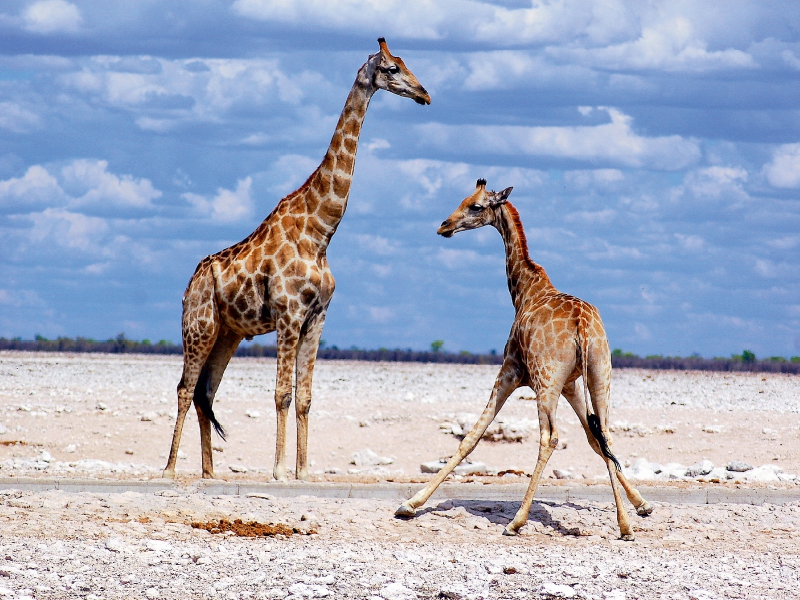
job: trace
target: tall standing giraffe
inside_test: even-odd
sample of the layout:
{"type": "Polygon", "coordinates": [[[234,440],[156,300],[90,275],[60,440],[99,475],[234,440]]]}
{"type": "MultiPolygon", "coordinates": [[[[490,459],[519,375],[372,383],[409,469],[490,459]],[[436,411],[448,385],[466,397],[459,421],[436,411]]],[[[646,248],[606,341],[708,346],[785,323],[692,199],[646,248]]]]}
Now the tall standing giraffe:
{"type": "Polygon", "coordinates": [[[183,296],[182,332],[184,355],[183,375],[178,386],[178,411],[169,458],[163,477],[173,477],[184,420],[190,405],[194,402],[200,425],[203,479],[214,477],[210,425],[224,438],[225,433],[212,411],[213,399],[226,367],[242,339],[277,331],[277,374],[275,400],[277,415],[276,451],[273,474],[277,480],[286,480],[286,420],[292,400],[292,370],[296,367],[296,400],[297,440],[296,477],[307,479],[307,442],[313,371],[326,313],[335,285],[326,257],[326,249],[345,212],[351,184],[360,132],[371,97],[380,88],[422,104],[430,104],[430,96],[399,58],[391,54],[383,38],[378,39],[380,49],[359,70],[322,163],[300,188],[285,197],[253,233],[237,244],[201,260],[183,296]]]}
{"type": "Polygon", "coordinates": [[[505,244],[507,281],[516,315],[504,352],[504,361],[496,380],[489,402],[475,426],[463,439],[456,453],[442,470],[418,493],[399,507],[395,514],[404,517],[413,516],[417,508],[425,503],[441,482],[474,448],[511,393],[521,386],[530,386],[536,393],[540,434],[538,460],[520,509],[504,531],[505,535],[515,535],[526,522],[539,479],[558,441],[555,419],[559,396],[563,394],[581,421],[591,446],[606,462],[617,509],[617,517],[622,539],[633,540],[634,536],[620,496],[619,483],[624,488],[628,498],[642,517],[651,514],[652,508],[619,470],[619,463],[611,452],[608,422],[611,358],[603,324],[595,307],[577,298],[557,291],[542,267],[529,258],[525,234],[517,211],[507,200],[512,188],[498,192],[486,191],[486,180],[480,179],[473,194],[466,198],[437,231],[447,238],[458,232],[492,224],[499,231],[505,244]],[[577,390],[576,379],[583,376],[583,395],[577,390]]]}

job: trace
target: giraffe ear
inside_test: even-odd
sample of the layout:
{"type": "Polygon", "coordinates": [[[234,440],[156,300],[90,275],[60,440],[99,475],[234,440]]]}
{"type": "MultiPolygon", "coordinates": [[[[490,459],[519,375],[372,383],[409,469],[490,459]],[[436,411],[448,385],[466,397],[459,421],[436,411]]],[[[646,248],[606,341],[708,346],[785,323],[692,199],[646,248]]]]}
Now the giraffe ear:
{"type": "Polygon", "coordinates": [[[498,206],[507,202],[508,197],[513,189],[513,187],[509,187],[499,192],[493,192],[492,197],[490,202],[492,206],[498,206]]]}

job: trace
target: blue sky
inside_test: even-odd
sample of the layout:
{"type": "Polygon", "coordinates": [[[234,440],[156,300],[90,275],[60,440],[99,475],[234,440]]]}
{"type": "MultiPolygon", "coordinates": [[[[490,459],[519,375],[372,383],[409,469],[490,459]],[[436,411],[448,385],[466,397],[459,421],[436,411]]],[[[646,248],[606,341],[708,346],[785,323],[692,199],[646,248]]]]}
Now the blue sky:
{"type": "Polygon", "coordinates": [[[641,353],[728,355],[748,347],[759,355],[800,355],[800,13],[792,3],[579,0],[554,2],[251,0],[142,1],[9,0],[0,11],[0,336],[37,335],[180,339],[180,297],[199,259],[247,236],[283,196],[303,182],[321,160],[356,72],[383,35],[433,96],[428,108],[380,91],[373,100],[362,134],[348,211],[328,251],[337,286],[323,336],[330,345],[427,348],[433,339],[444,339],[446,350],[501,351],[513,316],[505,281],[502,242],[493,228],[462,233],[449,240],[435,236],[436,227],[484,176],[493,190],[510,186],[528,233],[531,257],[544,266],[557,287],[599,306],[612,346],[641,353]]]}

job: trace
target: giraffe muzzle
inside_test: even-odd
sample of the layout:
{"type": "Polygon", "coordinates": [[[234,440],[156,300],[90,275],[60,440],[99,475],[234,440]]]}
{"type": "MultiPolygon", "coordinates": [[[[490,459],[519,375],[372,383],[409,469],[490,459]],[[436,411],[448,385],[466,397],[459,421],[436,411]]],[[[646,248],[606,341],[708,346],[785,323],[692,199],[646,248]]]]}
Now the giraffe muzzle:
{"type": "Polygon", "coordinates": [[[437,235],[438,234],[446,238],[452,237],[454,230],[450,226],[449,221],[444,221],[441,225],[437,231],[437,235]]]}

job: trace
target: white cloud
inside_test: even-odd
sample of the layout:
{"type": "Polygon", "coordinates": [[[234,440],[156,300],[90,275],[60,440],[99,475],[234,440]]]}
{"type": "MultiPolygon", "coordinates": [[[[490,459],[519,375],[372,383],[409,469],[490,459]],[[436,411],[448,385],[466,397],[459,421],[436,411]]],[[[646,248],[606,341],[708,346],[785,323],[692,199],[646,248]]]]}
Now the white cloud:
{"type": "MultiPolygon", "coordinates": [[[[495,262],[499,259],[493,256],[484,256],[472,250],[459,249],[439,248],[436,254],[436,259],[448,269],[459,269],[470,268],[477,264],[485,264],[491,262],[495,262]]],[[[458,235],[465,235],[463,233],[458,235]]]]}
{"type": "Polygon", "coordinates": [[[109,203],[118,206],[144,208],[152,206],[152,201],[162,195],[161,191],[155,189],[150,181],[146,179],[135,179],[130,175],[118,176],[107,171],[108,162],[104,160],[89,160],[82,159],[74,161],[62,169],[61,173],[68,188],[86,190],[84,194],[76,199],[75,205],[105,204],[109,203]]]}
{"type": "Polygon", "coordinates": [[[764,172],[770,185],[779,188],[796,188],[800,187],[800,144],[797,143],[793,144],[787,144],[779,146],[773,154],[772,160],[764,168],[764,172]]]}
{"type": "Polygon", "coordinates": [[[391,0],[371,1],[347,0],[333,3],[326,0],[235,0],[231,10],[244,17],[264,21],[311,24],[328,29],[351,31],[355,30],[378,31],[384,36],[399,35],[417,38],[436,39],[442,36],[439,28],[448,15],[450,5],[457,4],[467,8],[469,4],[477,5],[477,3],[459,2],[430,2],[423,0],[391,0]]]}
{"type": "Polygon", "coordinates": [[[62,201],[65,196],[56,179],[43,167],[39,165],[32,165],[21,178],[11,178],[0,182],[0,203],[9,205],[13,204],[20,207],[30,204],[51,204],[57,201],[62,201]]]}
{"type": "Polygon", "coordinates": [[[16,103],[8,102],[0,102],[0,128],[4,128],[16,133],[25,133],[40,128],[41,122],[40,116],[16,103]]]}
{"type": "Polygon", "coordinates": [[[453,126],[436,123],[419,126],[422,143],[439,148],[458,147],[464,149],[472,148],[475,153],[485,154],[550,156],[597,162],[610,162],[633,167],[644,167],[671,170],[684,168],[698,161],[701,155],[698,141],[676,135],[660,137],[646,137],[636,134],[632,128],[633,118],[613,108],[602,108],[610,115],[611,123],[590,126],[538,127],[510,126],[453,126]]]}
{"type": "Polygon", "coordinates": [[[703,238],[697,235],[688,235],[676,233],[674,234],[680,245],[685,250],[691,252],[698,252],[703,250],[705,246],[705,242],[703,238]]]}
{"type": "Polygon", "coordinates": [[[549,48],[548,53],[554,57],[563,60],[567,59],[597,68],[616,70],[632,69],[637,70],[657,70],[671,72],[703,72],[724,69],[750,69],[759,67],[756,61],[747,53],[733,48],[711,51],[707,49],[707,43],[695,37],[691,20],[684,16],[677,16],[672,18],[656,21],[649,26],[644,26],[638,39],[598,48],[585,48],[568,46],[549,48]]]}
{"type": "Polygon", "coordinates": [[[748,180],[748,172],[740,167],[711,166],[706,168],[698,169],[687,174],[684,180],[685,185],[697,199],[717,199],[723,197],[728,200],[741,200],[749,197],[742,184],[748,180]]]}
{"type": "Polygon", "coordinates": [[[358,234],[356,237],[359,247],[373,254],[384,256],[389,256],[397,253],[398,249],[398,243],[378,235],[368,234],[358,234]]]}
{"type": "Polygon", "coordinates": [[[383,306],[372,306],[367,309],[372,321],[378,323],[385,323],[391,321],[395,315],[395,311],[391,307],[383,306]]]}
{"type": "Polygon", "coordinates": [[[99,245],[98,238],[108,231],[108,225],[103,218],[92,217],[58,208],[49,208],[40,213],[34,213],[27,217],[33,221],[33,227],[30,232],[30,241],[53,243],[65,247],[88,251],[96,250],[99,245]]]}
{"type": "Polygon", "coordinates": [[[217,195],[209,201],[203,196],[191,193],[186,193],[181,196],[187,200],[206,216],[213,220],[218,220],[224,222],[234,222],[247,217],[252,213],[253,207],[250,192],[253,178],[249,177],[238,181],[237,188],[233,191],[218,187],[217,195]]]}
{"type": "Polygon", "coordinates": [[[82,22],[82,16],[77,6],[64,0],[43,0],[30,5],[23,15],[26,29],[33,32],[46,34],[59,32],[74,33],[78,30],[82,22]]]}

